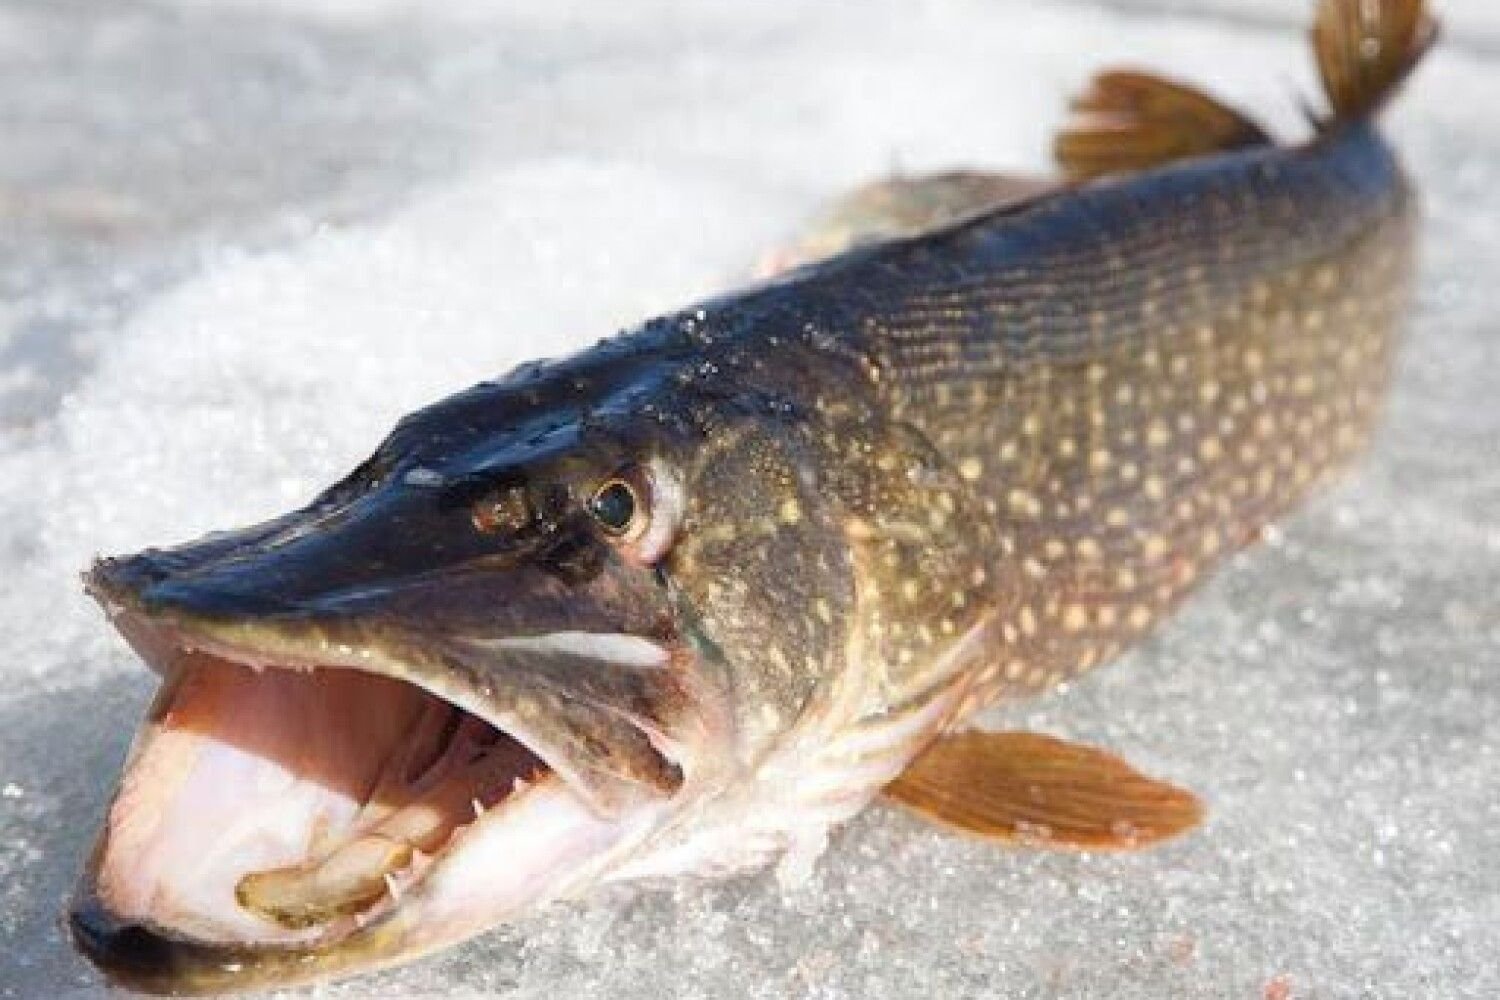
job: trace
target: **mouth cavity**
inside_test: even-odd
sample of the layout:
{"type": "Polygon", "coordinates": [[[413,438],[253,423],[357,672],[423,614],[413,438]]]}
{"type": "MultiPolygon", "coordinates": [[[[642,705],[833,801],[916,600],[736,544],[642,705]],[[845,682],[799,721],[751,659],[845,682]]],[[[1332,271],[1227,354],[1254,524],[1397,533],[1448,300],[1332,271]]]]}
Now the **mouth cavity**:
{"type": "Polygon", "coordinates": [[[511,734],[411,683],[352,669],[255,665],[201,651],[179,651],[132,756],[108,819],[96,877],[97,897],[117,916],[197,941],[274,946],[322,945],[342,939],[391,911],[481,827],[498,823],[530,799],[566,798],[570,809],[578,804],[565,783],[539,755],[511,734]]]}

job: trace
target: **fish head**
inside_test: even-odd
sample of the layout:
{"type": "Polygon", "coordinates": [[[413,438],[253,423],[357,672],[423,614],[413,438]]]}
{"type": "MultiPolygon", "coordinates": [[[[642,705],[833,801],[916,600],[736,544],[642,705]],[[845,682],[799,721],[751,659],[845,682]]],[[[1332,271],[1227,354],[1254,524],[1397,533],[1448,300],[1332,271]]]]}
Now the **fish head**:
{"type": "Polygon", "coordinates": [[[477,933],[543,901],[576,893],[649,849],[653,837],[752,772],[756,758],[788,729],[845,662],[855,589],[838,496],[816,451],[834,441],[823,424],[764,394],[652,389],[618,363],[610,375],[559,365],[480,386],[407,417],[367,462],[303,509],[255,527],[96,563],[84,584],[161,681],[73,904],[69,924],[79,947],[116,980],[147,991],[212,992],[304,981],[398,963],[477,933]]]}

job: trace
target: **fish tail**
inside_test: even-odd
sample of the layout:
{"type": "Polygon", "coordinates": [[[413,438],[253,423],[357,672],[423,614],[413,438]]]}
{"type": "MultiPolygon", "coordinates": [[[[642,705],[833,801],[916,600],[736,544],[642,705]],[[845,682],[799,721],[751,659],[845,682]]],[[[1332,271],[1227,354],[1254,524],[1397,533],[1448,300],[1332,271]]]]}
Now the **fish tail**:
{"type": "MultiPolygon", "coordinates": [[[[1069,179],[1077,181],[1110,175],[1134,173],[1201,156],[1270,143],[1273,139],[1253,119],[1195,87],[1148,72],[1115,69],[1099,73],[1071,105],[1071,116],[1054,140],[1054,157],[1069,179]]],[[[1437,21],[1429,13],[1427,0],[1319,0],[1311,35],[1321,77],[1332,113],[1314,123],[1324,133],[1346,122],[1363,120],[1378,113],[1424,56],[1437,37],[1437,21]]]]}
{"type": "Polygon", "coordinates": [[[1319,70],[1333,116],[1318,124],[1325,131],[1343,122],[1363,120],[1376,115],[1394,95],[1433,44],[1438,34],[1438,23],[1430,13],[1426,0],[1320,0],[1311,34],[1319,70]]]}

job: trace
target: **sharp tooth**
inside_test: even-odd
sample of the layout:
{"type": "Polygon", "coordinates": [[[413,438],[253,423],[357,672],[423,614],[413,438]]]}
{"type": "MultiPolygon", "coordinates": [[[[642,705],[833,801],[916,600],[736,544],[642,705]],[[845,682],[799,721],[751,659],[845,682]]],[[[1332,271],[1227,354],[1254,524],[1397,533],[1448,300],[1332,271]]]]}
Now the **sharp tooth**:
{"type": "Polygon", "coordinates": [[[445,703],[434,701],[429,703],[412,723],[399,748],[388,756],[360,814],[351,825],[359,829],[370,829],[383,822],[411,798],[411,786],[437,767],[444,755],[443,738],[447,721],[455,710],[445,703]]]}
{"type": "Polygon", "coordinates": [[[482,819],[484,811],[483,806],[477,798],[471,798],[471,804],[476,820],[482,819]]]}
{"type": "Polygon", "coordinates": [[[513,781],[512,788],[512,794],[518,795],[527,790],[530,786],[530,782],[520,777],[516,777],[513,781]]]}
{"type": "Polygon", "coordinates": [[[383,877],[389,893],[394,901],[400,902],[401,896],[401,891],[397,882],[393,874],[387,871],[383,877]]]}

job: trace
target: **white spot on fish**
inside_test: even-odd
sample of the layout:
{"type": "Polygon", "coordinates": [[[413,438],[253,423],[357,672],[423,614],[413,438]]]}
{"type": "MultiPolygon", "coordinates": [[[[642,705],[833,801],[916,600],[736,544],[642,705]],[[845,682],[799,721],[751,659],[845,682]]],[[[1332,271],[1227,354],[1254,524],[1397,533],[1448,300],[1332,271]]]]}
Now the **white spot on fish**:
{"type": "Polygon", "coordinates": [[[473,645],[492,649],[534,653],[571,655],[636,667],[653,667],[665,665],[668,652],[656,643],[643,637],[624,633],[599,633],[576,631],[561,631],[551,633],[480,640],[471,640],[473,645]]]}

